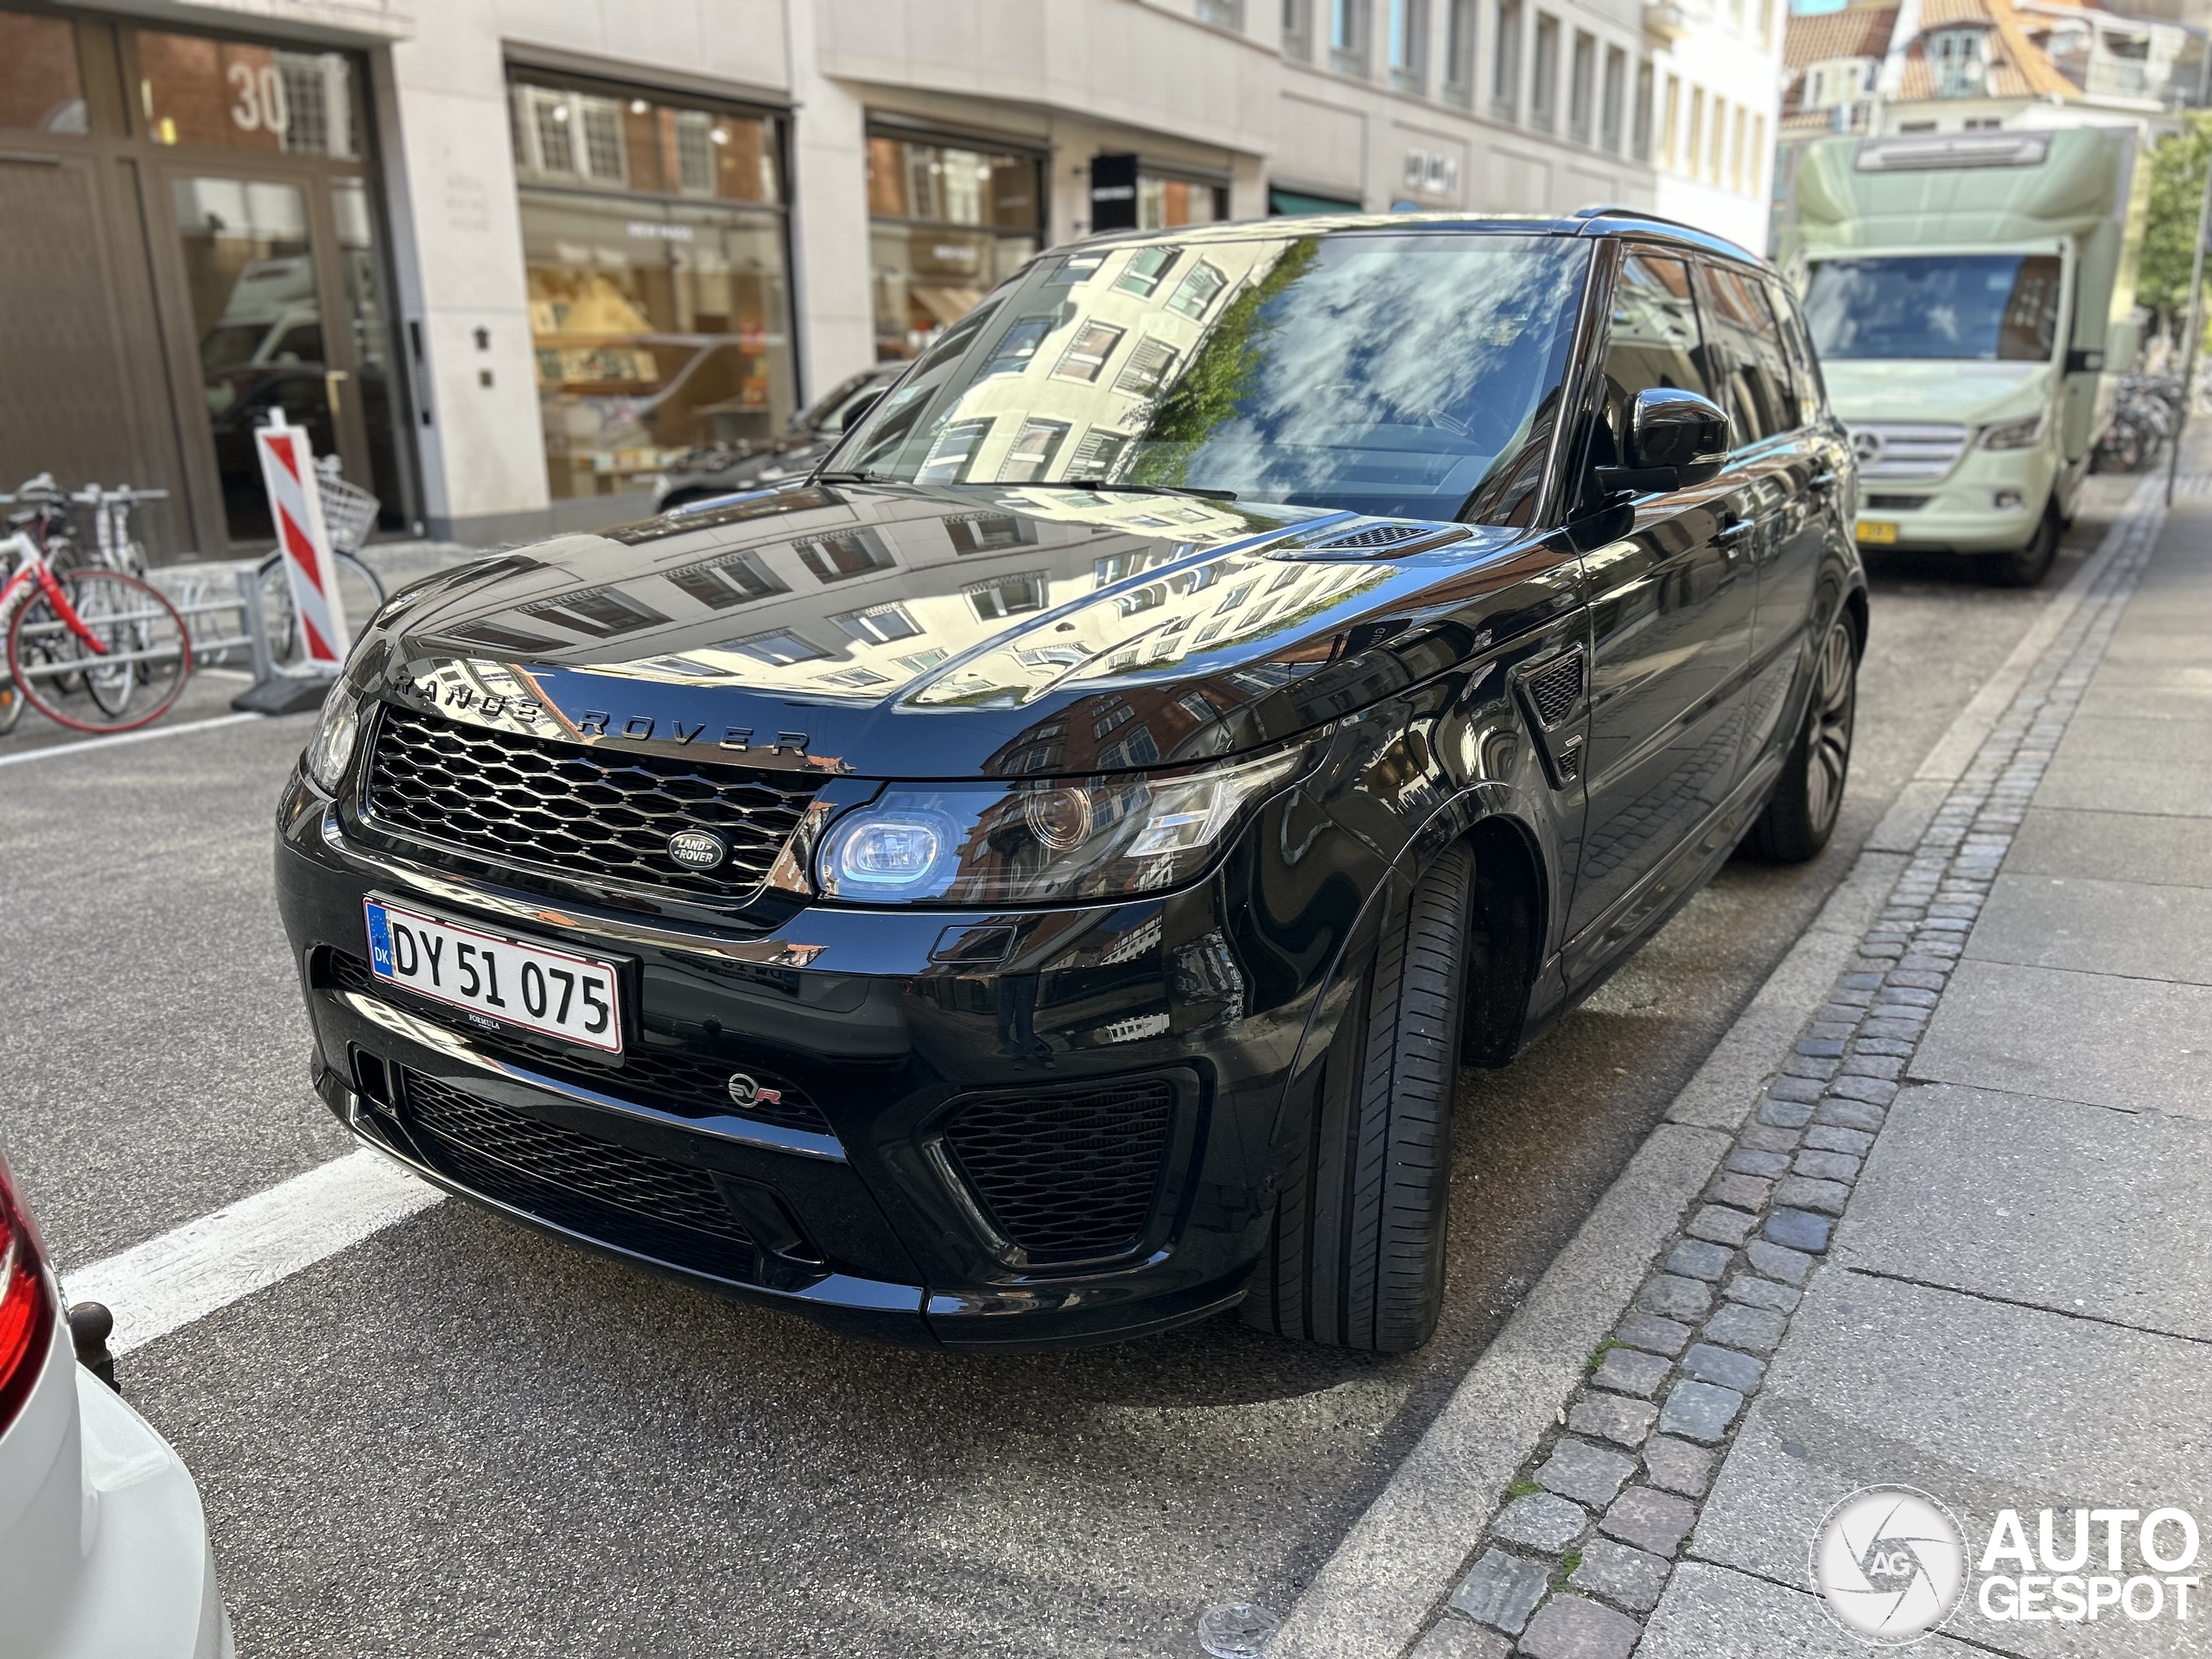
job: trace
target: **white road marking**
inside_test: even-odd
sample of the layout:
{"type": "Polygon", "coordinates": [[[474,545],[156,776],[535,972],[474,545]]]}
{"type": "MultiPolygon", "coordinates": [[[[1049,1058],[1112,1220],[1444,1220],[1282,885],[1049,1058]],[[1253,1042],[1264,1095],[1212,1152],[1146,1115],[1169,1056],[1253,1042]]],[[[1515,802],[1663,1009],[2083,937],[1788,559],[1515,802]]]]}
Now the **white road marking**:
{"type": "Polygon", "coordinates": [[[0,767],[95,750],[194,733],[268,718],[257,713],[241,712],[169,726],[158,725],[131,732],[58,744],[0,757],[0,767]]]}
{"type": "Polygon", "coordinates": [[[363,1147],[111,1256],[61,1275],[68,1300],[104,1302],[117,1323],[109,1347],[118,1355],[146,1344],[339,1252],[442,1200],[444,1194],[378,1154],[363,1147]]]}

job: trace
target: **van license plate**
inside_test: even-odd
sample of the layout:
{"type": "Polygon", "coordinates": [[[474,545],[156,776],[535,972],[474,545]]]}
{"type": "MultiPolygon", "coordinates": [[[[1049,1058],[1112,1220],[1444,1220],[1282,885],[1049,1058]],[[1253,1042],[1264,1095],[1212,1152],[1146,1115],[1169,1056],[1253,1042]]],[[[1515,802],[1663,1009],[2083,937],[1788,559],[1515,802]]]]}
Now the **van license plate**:
{"type": "Polygon", "coordinates": [[[531,942],[493,935],[369,898],[364,901],[371,969],[378,979],[459,1008],[489,1024],[505,1024],[611,1053],[622,1052],[616,969],[612,965],[531,942]]]}
{"type": "Polygon", "coordinates": [[[1856,526],[1856,538],[1859,543],[1885,545],[1895,544],[1897,540],[1898,526],[1895,522],[1859,520],[1856,526]]]}

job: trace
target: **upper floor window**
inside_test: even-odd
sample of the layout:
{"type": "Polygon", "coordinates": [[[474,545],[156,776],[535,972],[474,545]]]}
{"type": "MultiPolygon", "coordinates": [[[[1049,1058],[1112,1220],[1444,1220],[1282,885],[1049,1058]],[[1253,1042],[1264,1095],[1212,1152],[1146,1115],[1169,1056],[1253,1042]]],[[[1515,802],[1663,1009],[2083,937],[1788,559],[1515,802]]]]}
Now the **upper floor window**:
{"type": "Polygon", "coordinates": [[[1397,90],[1420,94],[1427,91],[1427,0],[1389,0],[1389,51],[1391,81],[1397,90]]]}
{"type": "Polygon", "coordinates": [[[1870,92],[1876,63],[1868,58],[1841,58],[1818,61],[1807,67],[1800,107],[1808,110],[1827,110],[1849,105],[1870,92]]]}
{"type": "Polygon", "coordinates": [[[1934,73],[1937,97],[1979,97],[1986,91],[1986,32],[1979,29],[1936,30],[1927,37],[1927,52],[1934,73]]]}
{"type": "Polygon", "coordinates": [[[1199,21],[1215,27],[1241,32],[1243,27],[1243,0],[1198,0],[1197,15],[1199,21]]]}
{"type": "Polygon", "coordinates": [[[1363,75],[1367,73],[1370,16],[1369,0],[1330,0],[1330,38],[1332,67],[1344,74],[1363,75]]]}

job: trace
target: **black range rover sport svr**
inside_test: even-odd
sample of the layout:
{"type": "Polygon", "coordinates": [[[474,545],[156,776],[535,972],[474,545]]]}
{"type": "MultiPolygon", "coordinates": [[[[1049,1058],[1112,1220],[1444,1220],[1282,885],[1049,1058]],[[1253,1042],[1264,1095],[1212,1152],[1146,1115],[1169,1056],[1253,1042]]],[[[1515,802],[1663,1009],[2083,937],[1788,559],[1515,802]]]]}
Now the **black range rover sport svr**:
{"type": "Polygon", "coordinates": [[[1554,221],[1343,218],[1097,238],[1039,257],[942,336],[806,481],[517,550],[415,586],[366,627],[281,804],[278,885],[317,1039],[319,1094],[359,1136],[454,1192],[639,1264],[896,1341],[1048,1346],[1157,1331],[1234,1306],[1266,1330],[1374,1351],[1419,1345],[1438,1319],[1457,1068],[1503,1064],[1601,982],[1746,838],[1770,858],[1809,858],[1834,825],[1849,756],[1866,600],[1851,536],[1856,479],[1792,296],[1757,259],[1682,227],[1611,210],[1554,221]]]}

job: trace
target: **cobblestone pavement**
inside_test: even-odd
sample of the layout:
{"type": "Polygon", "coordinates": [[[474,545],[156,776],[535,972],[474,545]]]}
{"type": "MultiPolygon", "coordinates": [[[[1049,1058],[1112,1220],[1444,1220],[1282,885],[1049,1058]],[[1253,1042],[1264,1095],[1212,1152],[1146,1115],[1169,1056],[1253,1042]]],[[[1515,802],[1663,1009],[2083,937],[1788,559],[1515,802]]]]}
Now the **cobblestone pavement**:
{"type": "MultiPolygon", "coordinates": [[[[2140,488],[2099,551],[2087,592],[1929,823],[1877,920],[1757,1105],[1699,1202],[1665,1246],[1612,1332],[1589,1357],[1587,1377],[1523,1465],[1414,1652],[1414,1659],[1627,1659],[1686,1560],[1712,1488],[1830,1244],[2028,810],[2136,588],[2164,520],[2156,480],[2140,488]]],[[[1680,1653],[1717,1653],[1722,1642],[1693,1621],[1680,1653]]]]}

